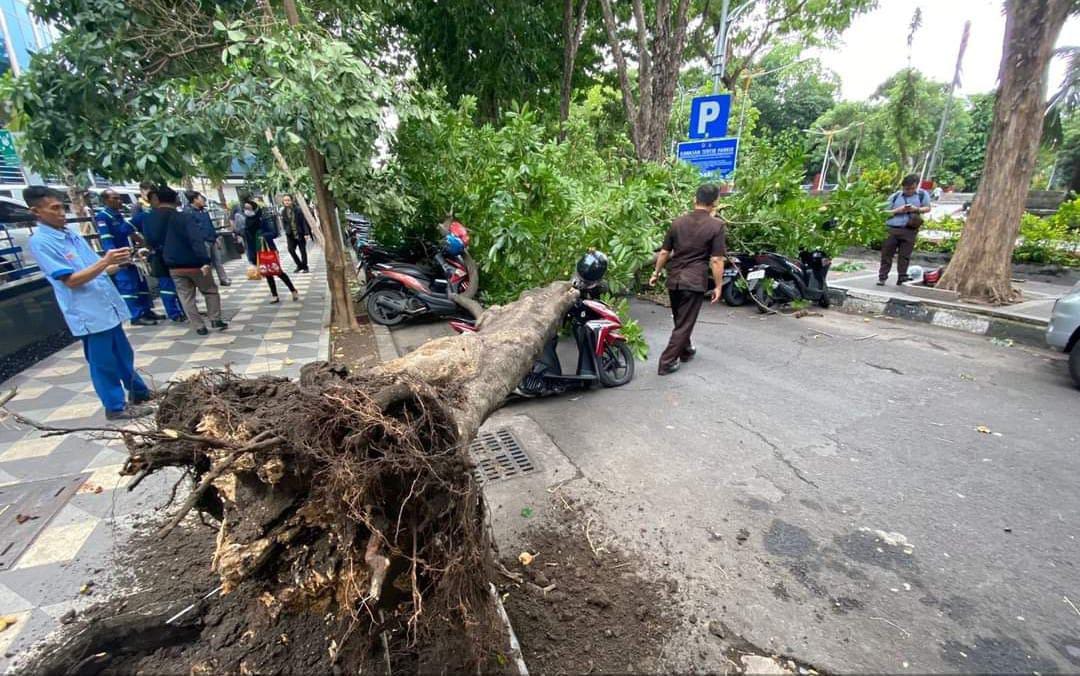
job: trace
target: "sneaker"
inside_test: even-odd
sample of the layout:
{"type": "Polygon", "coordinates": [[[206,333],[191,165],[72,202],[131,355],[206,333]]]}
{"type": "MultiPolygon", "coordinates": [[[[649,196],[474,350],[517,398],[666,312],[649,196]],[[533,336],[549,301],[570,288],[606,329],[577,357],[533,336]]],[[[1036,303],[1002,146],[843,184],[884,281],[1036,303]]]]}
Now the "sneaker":
{"type": "Polygon", "coordinates": [[[897,282],[896,281],[897,286],[903,285],[905,283],[911,281],[911,278],[907,276],[902,276],[904,277],[898,277],[897,282]]]}
{"type": "Polygon", "coordinates": [[[133,420],[153,414],[153,408],[146,406],[139,406],[129,405],[124,409],[117,411],[106,411],[106,418],[109,420],[133,420]]]}
{"type": "Polygon", "coordinates": [[[298,292],[294,291],[292,293],[292,300],[295,302],[299,301],[300,299],[298,292]]]}
{"type": "Polygon", "coordinates": [[[297,266],[294,270],[294,274],[304,272],[304,268],[301,266],[297,266]]]}
{"type": "Polygon", "coordinates": [[[308,273],[310,272],[309,268],[305,266],[304,268],[299,271],[303,273],[308,273]]]}
{"type": "Polygon", "coordinates": [[[141,318],[134,319],[130,322],[132,326],[156,326],[158,322],[154,320],[147,317],[139,317],[141,318]]]}
{"type": "Polygon", "coordinates": [[[201,336],[206,336],[209,332],[208,327],[207,329],[205,326],[198,329],[196,329],[196,333],[201,336]]]}
{"type": "Polygon", "coordinates": [[[876,283],[877,286],[883,286],[887,283],[885,279],[878,279],[876,283]]]}
{"type": "Polygon", "coordinates": [[[672,364],[667,366],[661,366],[658,371],[658,375],[663,376],[669,375],[678,371],[681,365],[678,361],[672,364]]]}
{"type": "Polygon", "coordinates": [[[179,316],[170,318],[171,321],[175,323],[179,323],[186,322],[187,320],[186,316],[182,315],[179,316]]]}
{"type": "Polygon", "coordinates": [[[228,328],[228,323],[222,320],[216,320],[211,322],[211,326],[216,329],[220,330],[224,330],[228,328]]]}
{"type": "Polygon", "coordinates": [[[162,321],[166,319],[166,316],[156,312],[150,310],[144,317],[157,321],[162,321]]]}
{"type": "Polygon", "coordinates": [[[129,398],[130,403],[134,405],[137,404],[142,404],[151,401],[154,396],[154,392],[148,390],[148,391],[140,393],[132,393],[129,398]]]}
{"type": "Polygon", "coordinates": [[[219,285],[225,287],[231,286],[231,281],[229,280],[219,281],[219,285]]]}

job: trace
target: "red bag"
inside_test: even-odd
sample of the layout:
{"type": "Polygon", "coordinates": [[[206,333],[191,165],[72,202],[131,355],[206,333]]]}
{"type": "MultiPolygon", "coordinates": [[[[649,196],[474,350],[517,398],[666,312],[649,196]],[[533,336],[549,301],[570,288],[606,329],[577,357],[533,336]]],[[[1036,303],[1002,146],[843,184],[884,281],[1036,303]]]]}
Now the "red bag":
{"type": "Polygon", "coordinates": [[[277,251],[269,248],[263,241],[257,254],[258,271],[262,277],[278,276],[282,274],[279,255],[277,251]]]}

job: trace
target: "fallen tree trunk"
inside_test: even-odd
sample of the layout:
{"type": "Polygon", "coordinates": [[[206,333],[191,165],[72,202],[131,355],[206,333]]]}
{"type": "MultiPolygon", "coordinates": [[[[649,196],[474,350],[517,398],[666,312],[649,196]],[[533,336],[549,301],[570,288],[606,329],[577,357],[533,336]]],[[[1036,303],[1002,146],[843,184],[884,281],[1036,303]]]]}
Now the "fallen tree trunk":
{"type": "MultiPolygon", "coordinates": [[[[349,374],[344,368],[325,363],[305,365],[298,382],[279,378],[239,379],[226,372],[206,372],[169,388],[156,416],[160,433],[151,443],[129,440],[130,458],[124,472],[141,476],[169,465],[190,468],[200,486],[192,506],[221,519],[213,565],[225,593],[250,599],[252,630],[271,636],[274,649],[254,650],[249,639],[234,655],[226,645],[215,653],[214,670],[258,673],[269,670],[372,672],[487,670],[497,666],[498,622],[487,586],[492,562],[481,497],[467,449],[480,424],[512,391],[563,319],[577,292],[566,282],[527,292],[517,302],[485,311],[477,333],[434,340],[410,354],[365,373],[349,374]],[[313,652],[324,660],[312,663],[305,645],[303,662],[289,662],[277,638],[309,631],[282,622],[293,621],[322,626],[324,645],[313,652]],[[196,440],[209,437],[222,440],[213,446],[196,440]]],[[[81,653],[50,661],[51,671],[65,671],[97,652],[83,634],[81,653]]]]}

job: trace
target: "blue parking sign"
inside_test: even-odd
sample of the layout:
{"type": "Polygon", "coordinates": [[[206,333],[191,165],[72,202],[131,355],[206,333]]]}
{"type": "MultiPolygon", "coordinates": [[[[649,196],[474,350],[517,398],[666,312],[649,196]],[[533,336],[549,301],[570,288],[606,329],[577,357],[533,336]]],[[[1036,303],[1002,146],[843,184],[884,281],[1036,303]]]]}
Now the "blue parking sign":
{"type": "Polygon", "coordinates": [[[733,137],[684,142],[679,143],[677,155],[680,160],[685,161],[696,166],[703,175],[716,176],[720,178],[726,178],[735,170],[737,157],[738,139],[733,137]]]}
{"type": "Polygon", "coordinates": [[[731,94],[720,94],[694,98],[691,102],[689,134],[689,138],[694,139],[719,138],[726,137],[731,105],[731,94]]]}

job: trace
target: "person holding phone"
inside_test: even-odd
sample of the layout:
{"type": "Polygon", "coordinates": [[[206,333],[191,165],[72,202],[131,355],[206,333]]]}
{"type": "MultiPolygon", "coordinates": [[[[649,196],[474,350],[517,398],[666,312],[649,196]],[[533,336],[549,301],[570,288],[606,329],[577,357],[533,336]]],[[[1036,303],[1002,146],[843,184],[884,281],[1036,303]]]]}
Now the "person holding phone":
{"type": "Polygon", "coordinates": [[[894,193],[888,200],[888,212],[890,216],[886,221],[888,236],[881,249],[881,257],[877,285],[884,286],[891,270],[893,257],[898,255],[897,272],[897,282],[898,286],[911,279],[907,275],[911,255],[915,246],[918,230],[923,223],[922,214],[930,212],[931,197],[925,190],[918,188],[919,176],[911,173],[902,180],[901,190],[894,193]]]}
{"type": "Polygon", "coordinates": [[[75,227],[67,225],[62,193],[44,186],[32,186],[24,191],[23,197],[37,221],[37,226],[29,241],[29,249],[54,291],[59,307],[72,334],[81,340],[95,391],[104,405],[108,420],[130,420],[150,414],[152,409],[138,405],[151,399],[150,390],[135,370],[133,350],[123,329],[123,322],[132,319],[127,305],[109,276],[131,262],[131,249],[127,247],[110,248],[101,257],[93,250],[75,227]]]}

